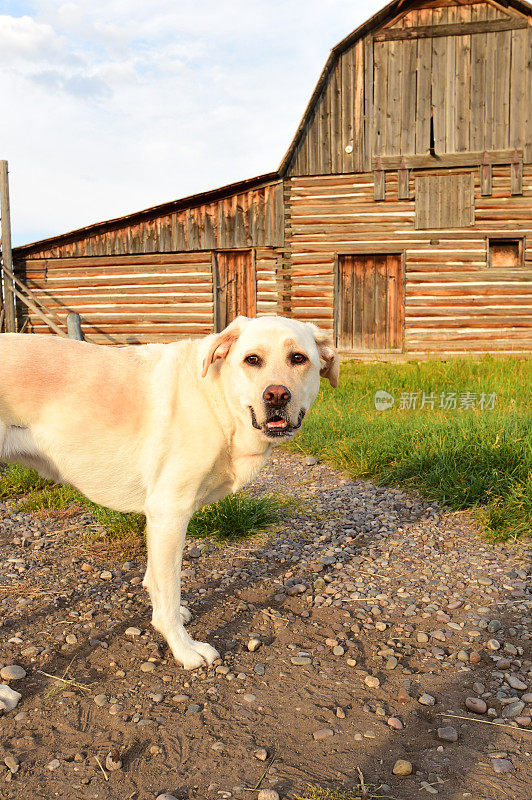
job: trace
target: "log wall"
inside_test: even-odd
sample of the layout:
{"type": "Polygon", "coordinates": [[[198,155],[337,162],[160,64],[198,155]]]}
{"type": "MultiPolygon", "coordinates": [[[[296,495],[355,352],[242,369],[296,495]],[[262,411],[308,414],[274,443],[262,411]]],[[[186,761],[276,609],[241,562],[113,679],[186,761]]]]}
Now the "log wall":
{"type": "MultiPolygon", "coordinates": [[[[29,288],[66,329],[66,316],[71,310],[81,314],[84,334],[90,342],[115,344],[157,342],[207,335],[214,331],[213,250],[192,253],[48,258],[29,259],[19,263],[18,270],[29,288]]],[[[276,280],[278,253],[274,248],[256,248],[255,253],[257,284],[257,315],[277,313],[276,280]]],[[[30,311],[27,320],[27,331],[38,333],[50,333],[50,328],[30,311]]]]}
{"type": "Polygon", "coordinates": [[[374,188],[373,173],[293,178],[288,182],[285,196],[290,223],[291,250],[290,265],[292,315],[299,319],[313,321],[334,332],[335,275],[337,253],[405,252],[405,352],[413,355],[493,352],[510,353],[531,351],[532,345],[532,167],[524,167],[523,196],[511,196],[510,166],[495,166],[493,170],[493,195],[481,197],[479,170],[473,170],[475,190],[475,225],[469,228],[428,230],[415,230],[415,179],[417,174],[438,174],[436,170],[410,171],[410,200],[398,200],[398,172],[386,172],[386,200],[376,203],[373,198],[374,188]],[[517,268],[488,268],[487,240],[491,236],[525,237],[524,265],[517,268]]]}

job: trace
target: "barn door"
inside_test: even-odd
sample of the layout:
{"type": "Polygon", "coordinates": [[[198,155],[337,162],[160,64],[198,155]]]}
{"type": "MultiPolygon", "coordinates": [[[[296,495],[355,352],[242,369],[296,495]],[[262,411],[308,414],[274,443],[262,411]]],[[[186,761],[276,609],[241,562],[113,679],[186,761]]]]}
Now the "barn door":
{"type": "Polygon", "coordinates": [[[338,260],[337,331],[338,348],[342,350],[394,350],[402,348],[403,328],[403,301],[402,260],[401,254],[377,254],[373,255],[339,255],[338,260]]]}
{"type": "Polygon", "coordinates": [[[223,330],[237,315],[256,316],[256,285],[253,253],[252,249],[244,251],[225,251],[216,253],[215,286],[215,325],[216,331],[223,330]]]}

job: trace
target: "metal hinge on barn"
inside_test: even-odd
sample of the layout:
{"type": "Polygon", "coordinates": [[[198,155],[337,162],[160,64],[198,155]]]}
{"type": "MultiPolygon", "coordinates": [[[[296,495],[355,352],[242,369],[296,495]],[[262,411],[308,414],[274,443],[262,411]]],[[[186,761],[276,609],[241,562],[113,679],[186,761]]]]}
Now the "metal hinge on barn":
{"type": "Polygon", "coordinates": [[[58,318],[53,319],[54,315],[14,273],[12,255],[9,193],[8,170],[8,161],[0,160],[0,216],[1,232],[0,273],[0,332],[17,332],[16,299],[20,301],[31,311],[38,316],[58,335],[78,339],[84,339],[81,329],[81,318],[74,311],[67,316],[67,334],[60,326],[62,321],[58,318]]]}

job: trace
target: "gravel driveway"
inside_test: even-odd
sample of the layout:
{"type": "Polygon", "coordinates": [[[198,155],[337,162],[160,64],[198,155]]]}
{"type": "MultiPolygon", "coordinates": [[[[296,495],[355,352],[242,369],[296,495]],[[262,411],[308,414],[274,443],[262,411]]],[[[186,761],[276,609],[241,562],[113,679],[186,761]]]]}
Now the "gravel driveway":
{"type": "Polygon", "coordinates": [[[213,668],[186,673],[173,662],[162,639],[149,627],[149,605],[141,583],[145,558],[139,552],[127,561],[81,535],[99,528],[87,513],[44,517],[14,513],[9,504],[0,505],[0,536],[2,543],[0,651],[0,698],[7,706],[0,719],[0,798],[152,800],[164,791],[178,798],[257,798],[256,784],[289,798],[310,784],[351,788],[361,779],[380,788],[375,794],[407,800],[435,794],[447,800],[529,800],[532,795],[532,618],[529,574],[532,551],[530,544],[504,545],[485,542],[465,514],[449,513],[406,492],[378,488],[301,457],[277,453],[252,486],[254,493],[279,492],[295,501],[276,532],[234,546],[214,547],[204,540],[189,542],[184,569],[185,598],[194,614],[191,633],[216,645],[224,657],[213,668]]]}

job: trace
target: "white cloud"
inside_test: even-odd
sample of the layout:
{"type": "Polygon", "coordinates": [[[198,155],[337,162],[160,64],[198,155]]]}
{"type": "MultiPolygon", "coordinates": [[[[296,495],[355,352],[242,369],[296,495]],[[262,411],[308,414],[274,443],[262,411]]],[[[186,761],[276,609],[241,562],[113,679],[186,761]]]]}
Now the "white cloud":
{"type": "Polygon", "coordinates": [[[21,243],[275,169],[288,146],[331,47],[383,4],[372,0],[362,9],[350,0],[272,0],[267,5],[258,0],[151,0],[101,0],[65,2],[39,0],[34,11],[27,0],[18,0],[18,15],[0,15],[0,103],[11,112],[2,125],[0,158],[8,158],[10,165],[14,241],[21,243]]]}

